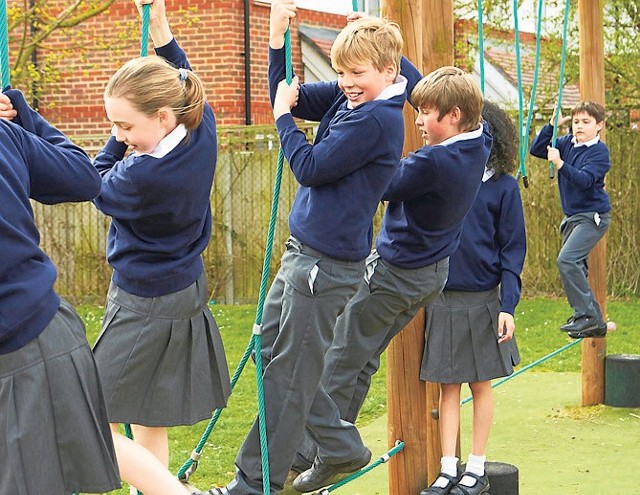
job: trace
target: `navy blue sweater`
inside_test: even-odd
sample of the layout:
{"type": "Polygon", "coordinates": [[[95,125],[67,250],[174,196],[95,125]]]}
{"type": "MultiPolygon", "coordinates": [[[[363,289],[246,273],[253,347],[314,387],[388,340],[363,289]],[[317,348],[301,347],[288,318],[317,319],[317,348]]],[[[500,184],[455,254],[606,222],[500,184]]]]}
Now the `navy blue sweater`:
{"type": "MultiPolygon", "coordinates": [[[[573,135],[569,134],[556,139],[556,146],[564,163],[561,169],[557,171],[559,192],[562,209],[565,215],[570,216],[578,213],[589,212],[605,213],[610,211],[611,207],[608,194],[604,189],[604,178],[611,166],[608,147],[602,141],[590,146],[575,146],[572,142],[573,135]]],[[[530,154],[540,158],[547,159],[547,148],[551,143],[553,131],[553,126],[546,124],[535,138],[530,148],[530,154]]]]}
{"type": "MultiPolygon", "coordinates": [[[[206,104],[202,124],[163,158],[130,154],[125,158],[127,146],[111,138],[95,159],[94,164],[102,176],[102,188],[100,196],[93,201],[99,210],[113,218],[108,238],[107,259],[113,269],[113,282],[128,292],[143,297],[153,297],[175,292],[190,286],[203,272],[202,253],[209,240],[212,222],[210,204],[210,194],[216,165],[217,149],[215,118],[210,107],[206,104]]],[[[189,68],[186,56],[174,39],[168,44],[155,50],[159,54],[178,67],[189,68]]]]}
{"type": "Polygon", "coordinates": [[[449,276],[445,289],[468,291],[483,291],[492,289],[500,284],[501,311],[513,315],[520,298],[521,284],[520,276],[524,262],[526,250],[526,236],[522,204],[517,181],[511,175],[502,175],[498,177],[492,177],[481,185],[476,199],[464,222],[459,247],[450,258],[449,276]]]}
{"type": "Polygon", "coordinates": [[[29,108],[21,93],[15,90],[6,91],[19,115],[12,123],[0,118],[0,354],[5,354],[21,348],[39,336],[58,310],[60,300],[53,287],[56,279],[56,271],[52,262],[39,247],[40,236],[34,221],[30,198],[45,204],[65,202],[89,201],[100,192],[100,179],[88,156],[35,112],[29,108]]]}
{"type": "Polygon", "coordinates": [[[492,139],[486,124],[474,133],[461,134],[439,145],[433,146],[426,145],[402,160],[383,198],[389,201],[377,239],[376,248],[381,257],[390,264],[407,269],[420,268],[434,263],[452,254],[457,247],[464,218],[475,199],[490,152],[492,139]]]}
{"type": "MultiPolygon", "coordinates": [[[[372,220],[382,196],[399,162],[402,152],[404,136],[404,125],[402,113],[406,93],[391,98],[366,102],[348,110],[347,100],[335,81],[310,83],[301,85],[298,103],[292,110],[292,114],[284,114],[276,122],[282,148],[292,171],[300,186],[296,194],[289,217],[290,232],[303,243],[333,258],[351,261],[363,260],[370,253],[373,233],[372,220]],[[295,124],[294,117],[320,122],[313,146],[308,143],[304,134],[295,124]]],[[[269,49],[269,87],[273,104],[278,83],[285,78],[285,62],[284,49],[277,50],[269,49]]]]}

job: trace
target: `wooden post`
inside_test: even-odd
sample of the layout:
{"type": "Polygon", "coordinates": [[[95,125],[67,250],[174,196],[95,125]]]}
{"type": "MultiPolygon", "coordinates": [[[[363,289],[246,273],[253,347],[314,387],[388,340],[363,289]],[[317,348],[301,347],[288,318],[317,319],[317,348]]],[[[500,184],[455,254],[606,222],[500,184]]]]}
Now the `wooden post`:
{"type": "MultiPolygon", "coordinates": [[[[389,464],[389,495],[402,495],[417,493],[435,478],[440,469],[441,450],[438,424],[430,411],[437,410],[439,392],[437,384],[426,385],[418,379],[424,342],[425,311],[421,310],[416,316],[392,341],[387,352],[387,384],[388,440],[391,447],[399,438],[405,442],[404,452],[392,458],[389,464]]],[[[425,74],[440,66],[453,64],[453,0],[381,0],[382,16],[398,23],[402,29],[405,43],[405,55],[425,74]]],[[[405,154],[423,146],[419,131],[414,123],[417,113],[411,108],[405,108],[405,154]]]]}
{"type": "MultiPolygon", "coordinates": [[[[578,0],[579,26],[580,82],[581,100],[589,99],[604,104],[605,100],[603,0],[578,0]]],[[[589,338],[582,341],[582,406],[601,404],[604,400],[604,363],[606,352],[606,339],[593,339],[589,338]]],[[[595,296],[600,306],[603,316],[606,317],[606,297],[607,293],[606,274],[606,235],[597,245],[589,255],[589,281],[595,296]]],[[[604,128],[600,135],[604,139],[604,128]]]]}

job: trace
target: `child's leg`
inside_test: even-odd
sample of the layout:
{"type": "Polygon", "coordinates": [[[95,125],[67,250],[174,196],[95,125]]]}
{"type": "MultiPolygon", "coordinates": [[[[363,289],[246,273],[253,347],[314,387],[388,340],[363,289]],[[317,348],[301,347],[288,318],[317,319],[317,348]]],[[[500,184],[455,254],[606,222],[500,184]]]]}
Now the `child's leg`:
{"type": "Polygon", "coordinates": [[[590,252],[607,230],[609,223],[609,215],[604,215],[598,225],[594,222],[592,215],[580,213],[564,219],[561,225],[562,239],[563,243],[557,259],[557,265],[565,293],[569,303],[574,310],[575,319],[585,316],[601,319],[600,312],[587,278],[586,260],[590,252]]]}
{"type": "MultiPolygon", "coordinates": [[[[486,449],[493,419],[494,406],[493,397],[493,392],[490,381],[483,381],[469,384],[473,398],[473,416],[472,439],[472,446],[465,472],[474,474],[480,477],[484,477],[485,471],[486,449]]],[[[471,487],[475,485],[478,481],[477,479],[466,475],[461,478],[460,484],[471,487]]]]}
{"type": "Polygon", "coordinates": [[[149,427],[138,425],[131,425],[134,441],[155,455],[155,456],[167,469],[169,465],[169,456],[168,435],[166,427],[149,427]]]}
{"type": "Polygon", "coordinates": [[[190,493],[184,485],[174,476],[165,467],[153,454],[117,432],[113,432],[113,440],[121,478],[131,485],[136,487],[146,495],[184,495],[190,493]]]}
{"type": "MultiPolygon", "coordinates": [[[[441,445],[443,457],[441,459],[441,473],[445,474],[453,478],[457,478],[457,464],[456,449],[460,420],[460,396],[461,384],[444,384],[440,384],[439,419],[439,426],[441,438],[441,445]]],[[[440,475],[431,486],[439,488],[447,487],[452,481],[440,475]]]]}

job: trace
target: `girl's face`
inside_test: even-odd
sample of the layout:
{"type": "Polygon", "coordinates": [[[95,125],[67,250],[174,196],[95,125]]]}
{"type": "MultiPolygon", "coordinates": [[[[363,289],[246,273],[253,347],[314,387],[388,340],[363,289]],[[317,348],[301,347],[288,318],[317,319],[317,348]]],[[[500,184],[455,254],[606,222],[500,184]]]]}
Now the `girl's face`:
{"type": "Polygon", "coordinates": [[[392,84],[396,78],[396,71],[394,66],[390,65],[382,71],[377,70],[370,62],[369,64],[358,65],[351,69],[337,68],[338,78],[338,85],[354,108],[363,103],[376,99],[384,89],[392,84]]]}
{"type": "Polygon", "coordinates": [[[594,117],[585,112],[577,113],[572,117],[572,131],[577,143],[588,142],[596,137],[603,126],[603,122],[597,122],[594,117]]]}
{"type": "Polygon", "coordinates": [[[149,116],[135,109],[127,99],[122,97],[113,98],[105,97],[105,108],[108,119],[113,123],[112,133],[118,142],[123,142],[139,153],[149,153],[153,151],[164,137],[168,135],[177,125],[175,115],[168,109],[160,109],[154,116],[149,116]]]}

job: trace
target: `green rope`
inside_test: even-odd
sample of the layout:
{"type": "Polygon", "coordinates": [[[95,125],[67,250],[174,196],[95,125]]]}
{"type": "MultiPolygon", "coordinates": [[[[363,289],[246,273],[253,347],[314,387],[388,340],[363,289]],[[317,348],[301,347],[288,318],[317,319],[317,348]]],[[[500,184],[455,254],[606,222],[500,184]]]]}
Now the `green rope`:
{"type": "Polygon", "coordinates": [[[485,92],[485,71],[484,48],[483,19],[483,7],[482,0],[478,0],[477,4],[478,16],[478,42],[479,60],[480,82],[481,89],[483,96],[485,92]]]}
{"type": "Polygon", "coordinates": [[[395,446],[386,453],[379,457],[376,461],[362,469],[354,473],[340,481],[320,491],[315,495],[326,495],[331,492],[362,476],[382,464],[388,462],[391,457],[404,449],[405,445],[403,441],[397,441],[395,446]]]}
{"type": "MultiPolygon", "coordinates": [[[[513,0],[514,26],[514,34],[516,57],[516,62],[518,86],[518,130],[520,135],[519,144],[519,149],[521,149],[523,142],[522,132],[523,126],[523,102],[522,79],[521,54],[520,45],[518,6],[518,0],[513,0]]],[[[520,167],[522,168],[524,165],[521,160],[520,167]]],[[[526,176],[526,170],[523,175],[526,176]]]]}
{"type": "Polygon", "coordinates": [[[142,7],[142,14],[141,37],[141,42],[140,51],[141,57],[146,57],[148,54],[149,25],[150,23],[150,10],[151,4],[144,4],[142,7]]]}
{"type": "MultiPolygon", "coordinates": [[[[555,148],[559,116],[561,109],[562,97],[564,82],[565,65],[567,41],[568,21],[570,6],[570,0],[566,0],[563,25],[563,33],[560,72],[558,95],[558,99],[555,113],[551,146],[555,148]]],[[[554,166],[551,161],[549,164],[549,178],[554,179],[554,166]]]]}
{"type": "MultiPolygon", "coordinates": [[[[255,354],[256,366],[256,377],[258,392],[258,414],[263,476],[263,490],[266,495],[270,494],[270,483],[264,400],[264,390],[262,378],[262,349],[261,328],[270,270],[282,176],[284,165],[284,151],[280,149],[274,183],[271,210],[257,307],[253,333],[251,340],[231,380],[231,389],[233,390],[252,352],[255,354]]],[[[215,412],[190,458],[183,465],[178,472],[177,477],[186,482],[189,477],[197,468],[199,457],[221,413],[221,408],[215,412]]],[[[291,84],[293,77],[290,30],[285,32],[285,71],[287,84],[291,84]]]]}
{"type": "Polygon", "coordinates": [[[10,84],[10,70],[8,48],[8,31],[7,8],[6,0],[1,0],[0,5],[0,68],[2,75],[1,80],[2,90],[6,89],[10,84]]]}
{"type": "MultiPolygon", "coordinates": [[[[544,362],[562,352],[574,346],[583,340],[582,338],[579,338],[543,357],[524,367],[520,369],[514,373],[494,383],[492,383],[491,387],[494,388],[517,376],[534,367],[544,362]]],[[[460,405],[463,405],[469,402],[473,399],[473,396],[469,396],[460,402],[460,405]]]]}
{"type": "Polygon", "coordinates": [[[518,174],[522,176],[524,186],[528,188],[528,179],[525,166],[528,148],[528,140],[532,121],[534,114],[534,104],[536,96],[536,92],[538,81],[540,61],[541,43],[541,30],[543,11],[544,0],[539,0],[538,4],[536,34],[536,49],[534,75],[530,98],[526,124],[522,131],[520,139],[520,166],[518,174]]]}

